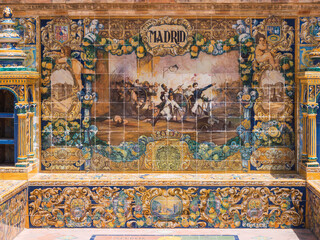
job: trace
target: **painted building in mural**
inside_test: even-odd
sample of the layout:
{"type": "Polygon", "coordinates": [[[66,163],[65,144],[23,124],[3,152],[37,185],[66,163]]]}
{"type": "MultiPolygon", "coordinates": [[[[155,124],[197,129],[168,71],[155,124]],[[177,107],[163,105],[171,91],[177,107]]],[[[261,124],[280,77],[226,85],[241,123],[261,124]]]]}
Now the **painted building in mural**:
{"type": "MultiPolygon", "coordinates": [[[[314,212],[319,201],[320,191],[316,182],[320,177],[320,119],[318,112],[320,85],[319,61],[320,57],[320,16],[303,14],[287,14],[288,9],[276,14],[270,4],[265,5],[267,10],[262,15],[249,13],[247,17],[236,5],[230,4],[236,15],[209,14],[195,15],[173,13],[168,5],[163,5],[164,10],[156,15],[138,14],[124,6],[109,4],[97,4],[97,13],[91,3],[86,6],[77,4],[47,5],[63,12],[47,14],[42,5],[14,6],[18,13],[13,16],[10,8],[5,8],[0,33],[0,173],[6,185],[15,188],[6,181],[19,181],[14,194],[2,198],[0,188],[0,220],[3,224],[10,205],[29,202],[13,225],[18,226],[18,233],[24,224],[28,227],[95,227],[99,228],[128,227],[289,228],[310,228],[319,236],[319,223],[314,212]],[[21,53],[20,60],[10,58],[10,53],[21,53]],[[73,14],[84,6],[83,15],[73,14]],[[26,9],[39,13],[30,16],[26,9]],[[127,14],[116,14],[122,8],[127,14]]],[[[176,7],[185,12],[213,7],[228,8],[223,4],[177,5],[176,7]]],[[[147,7],[152,12],[162,4],[147,7]]],[[[310,9],[318,5],[308,4],[310,9]]],[[[7,186],[2,192],[8,194],[7,186]]]]}

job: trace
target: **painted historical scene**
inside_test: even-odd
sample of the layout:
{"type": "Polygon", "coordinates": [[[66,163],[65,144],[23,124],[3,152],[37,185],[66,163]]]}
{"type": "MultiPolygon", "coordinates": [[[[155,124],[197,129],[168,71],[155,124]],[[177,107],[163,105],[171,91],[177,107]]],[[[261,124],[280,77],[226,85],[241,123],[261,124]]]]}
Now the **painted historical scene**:
{"type": "MultiPolygon", "coordinates": [[[[229,140],[238,136],[236,129],[240,125],[241,113],[241,106],[236,94],[240,91],[242,85],[240,79],[238,59],[239,59],[239,51],[232,51],[224,55],[216,56],[201,53],[197,59],[191,59],[188,55],[178,56],[153,57],[147,62],[139,65],[137,70],[138,61],[134,54],[120,57],[111,55],[109,59],[110,81],[110,88],[105,90],[110,92],[106,99],[98,97],[98,102],[110,102],[110,111],[102,115],[96,115],[96,126],[100,131],[96,135],[102,140],[109,141],[113,145],[119,145],[123,140],[136,142],[141,132],[153,132],[168,129],[188,134],[200,133],[195,138],[202,142],[209,140],[218,145],[223,145],[229,140]],[[119,134],[109,137],[110,132],[119,132],[119,134]],[[123,62],[131,63],[124,67],[123,62]]],[[[100,82],[96,81],[96,88],[100,88],[100,82]]]]}
{"type": "Polygon", "coordinates": [[[155,171],[242,171],[273,170],[286,171],[294,169],[294,139],[293,110],[294,88],[294,20],[272,17],[265,19],[205,19],[197,20],[164,17],[157,19],[72,19],[62,17],[41,21],[42,61],[41,106],[42,128],[42,170],[47,171],[155,171]]]}

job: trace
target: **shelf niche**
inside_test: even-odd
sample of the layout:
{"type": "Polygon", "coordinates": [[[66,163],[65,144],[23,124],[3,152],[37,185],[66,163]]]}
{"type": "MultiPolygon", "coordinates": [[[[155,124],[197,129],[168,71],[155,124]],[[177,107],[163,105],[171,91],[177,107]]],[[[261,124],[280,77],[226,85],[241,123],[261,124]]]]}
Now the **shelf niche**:
{"type": "Polygon", "coordinates": [[[15,128],[17,127],[17,123],[15,117],[15,98],[13,94],[8,90],[1,89],[0,92],[0,166],[15,166],[16,151],[15,148],[16,143],[15,138],[15,128]]]}

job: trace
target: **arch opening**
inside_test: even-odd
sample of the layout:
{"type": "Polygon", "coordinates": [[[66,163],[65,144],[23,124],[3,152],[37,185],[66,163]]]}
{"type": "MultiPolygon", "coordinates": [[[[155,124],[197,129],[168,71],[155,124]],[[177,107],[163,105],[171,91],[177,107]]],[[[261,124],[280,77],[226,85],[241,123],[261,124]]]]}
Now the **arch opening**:
{"type": "Polygon", "coordinates": [[[17,140],[16,136],[17,130],[17,118],[15,112],[15,105],[16,99],[14,94],[9,90],[5,89],[1,89],[0,92],[0,150],[0,166],[15,166],[16,152],[17,140]]]}

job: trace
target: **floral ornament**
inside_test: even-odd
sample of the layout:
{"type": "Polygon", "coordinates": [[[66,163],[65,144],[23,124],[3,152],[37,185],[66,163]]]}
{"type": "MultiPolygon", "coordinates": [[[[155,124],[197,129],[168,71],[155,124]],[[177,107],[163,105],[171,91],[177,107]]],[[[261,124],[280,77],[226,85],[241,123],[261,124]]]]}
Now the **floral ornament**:
{"type": "Polygon", "coordinates": [[[126,217],[128,214],[128,203],[127,198],[128,198],[127,194],[123,191],[121,191],[118,196],[114,198],[110,201],[110,205],[108,206],[106,210],[110,212],[110,214],[113,213],[112,216],[113,219],[108,223],[108,227],[116,227],[114,226],[121,227],[125,227],[126,221],[126,217]]]}
{"type": "Polygon", "coordinates": [[[82,74],[82,78],[87,81],[90,82],[96,81],[95,80],[95,75],[93,74],[82,74]]]}
{"type": "Polygon", "coordinates": [[[289,147],[293,147],[294,143],[294,137],[293,130],[291,126],[284,122],[273,121],[267,122],[260,122],[260,121],[254,126],[253,131],[253,137],[254,145],[255,147],[266,146],[273,146],[284,145],[289,147]]]}
{"type": "MultiPolygon", "coordinates": [[[[83,141],[84,148],[82,148],[83,156],[85,156],[85,159],[90,160],[92,156],[93,152],[97,153],[115,162],[129,162],[140,159],[142,155],[146,152],[146,147],[148,143],[155,141],[153,137],[140,136],[138,139],[138,142],[123,142],[117,146],[113,146],[106,142],[98,139],[95,135],[97,131],[96,127],[94,125],[90,125],[90,121],[83,127],[87,127],[89,132],[94,131],[88,138],[89,142],[83,141]],[[96,142],[94,146],[90,145],[92,141],[96,142]],[[90,128],[94,128],[92,131],[90,128]]],[[[199,143],[191,139],[190,135],[183,135],[180,141],[186,142],[189,149],[196,159],[210,160],[215,161],[221,161],[233,155],[240,150],[241,146],[241,139],[238,137],[231,139],[225,144],[221,146],[218,146],[213,143],[207,142],[199,143]]],[[[85,130],[83,134],[86,134],[87,130],[85,130]]],[[[82,138],[86,139],[86,136],[82,137],[82,138]]]]}
{"type": "Polygon", "coordinates": [[[205,209],[205,214],[209,217],[208,220],[208,226],[211,227],[219,227],[221,223],[221,221],[219,218],[219,217],[221,210],[221,200],[217,197],[215,196],[213,192],[210,192],[209,195],[209,201],[207,201],[207,205],[205,209]]]}
{"type": "MultiPolygon", "coordinates": [[[[82,91],[78,96],[82,103],[82,108],[86,109],[90,109],[95,101],[97,101],[97,96],[95,92],[88,93],[88,91],[85,95],[82,91]]],[[[88,126],[87,124],[86,122],[86,126],[88,126]]]]}
{"type": "Polygon", "coordinates": [[[89,69],[94,69],[96,60],[96,47],[103,49],[107,52],[112,53],[110,54],[119,56],[123,55],[130,54],[135,51],[137,58],[142,58],[146,55],[146,50],[142,41],[140,35],[136,35],[130,38],[125,40],[121,40],[108,38],[103,38],[98,35],[99,34],[89,33],[84,38],[82,45],[83,51],[81,54],[81,58],[84,62],[85,67],[89,69]],[[98,44],[98,46],[94,46],[94,44],[98,44]]]}
{"type": "Polygon", "coordinates": [[[151,217],[145,217],[143,213],[143,203],[141,198],[135,192],[134,197],[135,207],[133,213],[133,215],[136,219],[136,223],[138,227],[144,227],[144,225],[146,225],[151,226],[153,222],[151,217]]]}
{"type": "Polygon", "coordinates": [[[96,52],[93,44],[90,44],[87,39],[84,39],[82,47],[83,48],[83,52],[81,52],[81,58],[83,61],[85,68],[93,70],[95,68],[96,56],[96,52]]]}
{"type": "Polygon", "coordinates": [[[240,75],[244,86],[251,86],[252,82],[253,68],[253,64],[255,57],[255,48],[253,47],[254,39],[250,37],[251,38],[246,38],[241,42],[240,43],[240,60],[239,58],[240,66],[240,75]]]}
{"type": "Polygon", "coordinates": [[[248,18],[244,20],[237,20],[236,23],[231,28],[235,29],[238,35],[238,41],[240,45],[240,58],[239,58],[241,81],[242,80],[244,86],[251,86],[252,80],[252,76],[253,72],[252,68],[255,55],[255,49],[253,44],[255,40],[251,37],[250,30],[251,19],[249,18],[248,18]]]}
{"type": "Polygon", "coordinates": [[[292,59],[292,55],[291,54],[289,55],[290,54],[286,55],[280,59],[280,71],[283,75],[285,79],[286,95],[293,99],[294,95],[294,63],[292,59]]]}
{"type": "Polygon", "coordinates": [[[89,128],[90,124],[90,118],[89,117],[85,117],[82,121],[82,126],[85,128],[89,128]]]}
{"type": "Polygon", "coordinates": [[[207,142],[199,143],[191,139],[189,135],[183,135],[181,141],[183,141],[187,143],[190,151],[194,156],[197,159],[208,160],[217,161],[221,161],[225,159],[234,154],[240,150],[241,143],[241,139],[238,137],[231,139],[225,144],[221,146],[218,146],[213,143],[209,142],[207,142]]]}
{"type": "Polygon", "coordinates": [[[242,121],[241,124],[244,128],[244,129],[249,130],[251,127],[251,121],[247,119],[246,119],[242,121]]]}
{"type": "Polygon", "coordinates": [[[47,123],[44,127],[41,135],[42,137],[42,148],[45,149],[51,147],[51,143],[55,145],[56,146],[68,145],[69,146],[79,146],[81,141],[80,126],[80,125],[77,121],[73,121],[69,122],[64,119],[59,119],[56,121],[47,123]]]}
{"type": "Polygon", "coordinates": [[[258,93],[256,89],[252,89],[247,86],[244,86],[243,91],[239,92],[237,97],[243,107],[246,109],[252,108],[254,103],[258,96],[258,93]]]}
{"type": "Polygon", "coordinates": [[[207,39],[202,35],[198,33],[196,33],[193,38],[193,41],[190,47],[190,52],[191,58],[197,58],[200,52],[204,52],[208,54],[216,55],[220,55],[224,53],[237,48],[238,46],[238,35],[234,36],[229,39],[224,41],[220,40],[217,41],[213,40],[207,39]]]}
{"type": "Polygon", "coordinates": [[[195,196],[190,203],[190,214],[188,218],[189,219],[182,219],[182,226],[184,227],[188,227],[197,228],[198,226],[198,224],[197,223],[200,217],[200,207],[199,209],[200,201],[199,196],[195,196]]]}
{"type": "MultiPolygon", "coordinates": [[[[138,142],[123,142],[117,146],[113,146],[106,142],[98,139],[95,135],[97,131],[96,127],[93,125],[88,125],[88,132],[92,132],[90,136],[88,136],[89,141],[87,142],[84,141],[83,144],[87,147],[82,148],[83,154],[87,160],[90,160],[93,153],[93,151],[115,162],[130,162],[139,159],[145,153],[147,144],[155,140],[151,137],[141,136],[138,138],[138,142]],[[94,141],[96,145],[92,146],[90,142],[94,141]]],[[[87,132],[85,131],[84,135],[87,132]]]]}
{"type": "Polygon", "coordinates": [[[41,65],[42,68],[41,73],[41,88],[40,88],[42,100],[43,99],[49,98],[51,94],[50,92],[51,86],[51,82],[50,78],[52,71],[54,67],[55,61],[51,58],[47,57],[43,59],[41,65]]]}

